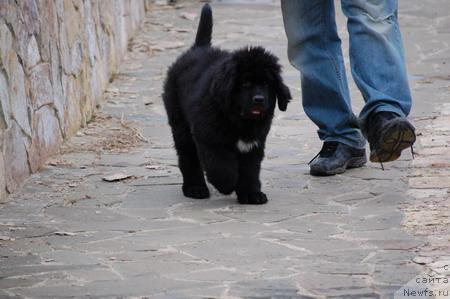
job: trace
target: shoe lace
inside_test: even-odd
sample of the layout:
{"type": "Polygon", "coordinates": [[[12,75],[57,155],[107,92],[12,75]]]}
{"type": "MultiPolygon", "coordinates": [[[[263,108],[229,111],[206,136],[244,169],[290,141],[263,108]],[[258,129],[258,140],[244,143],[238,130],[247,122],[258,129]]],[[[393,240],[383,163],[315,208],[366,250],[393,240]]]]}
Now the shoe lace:
{"type": "MultiPolygon", "coordinates": [[[[411,150],[412,160],[414,160],[415,156],[415,154],[414,149],[412,144],[410,148],[411,150]]],[[[381,160],[379,162],[381,166],[381,168],[384,172],[385,169],[383,164],[381,160]]]]}
{"type": "Polygon", "coordinates": [[[338,142],[324,142],[324,143],[321,150],[308,162],[308,165],[312,163],[316,158],[321,157],[329,157],[333,155],[337,148],[338,144],[338,142]]]}

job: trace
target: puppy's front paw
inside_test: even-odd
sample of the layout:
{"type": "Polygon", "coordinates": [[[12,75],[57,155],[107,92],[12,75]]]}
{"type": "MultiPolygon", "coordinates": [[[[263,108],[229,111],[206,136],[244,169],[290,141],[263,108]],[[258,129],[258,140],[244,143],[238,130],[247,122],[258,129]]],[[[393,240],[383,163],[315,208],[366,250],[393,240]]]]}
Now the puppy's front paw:
{"type": "Polygon", "coordinates": [[[262,192],[254,192],[256,193],[244,194],[238,195],[237,199],[240,204],[263,204],[267,203],[268,200],[266,195],[262,192]]]}
{"type": "Polygon", "coordinates": [[[196,199],[202,199],[209,198],[210,194],[208,189],[206,185],[195,185],[191,186],[183,186],[182,188],[184,196],[196,199]]]}

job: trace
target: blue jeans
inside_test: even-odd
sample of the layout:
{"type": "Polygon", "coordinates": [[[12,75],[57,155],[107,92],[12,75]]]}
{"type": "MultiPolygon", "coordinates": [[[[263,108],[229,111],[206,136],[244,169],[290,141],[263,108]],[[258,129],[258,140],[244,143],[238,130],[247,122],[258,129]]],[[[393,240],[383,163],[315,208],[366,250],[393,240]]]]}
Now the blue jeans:
{"type": "Polygon", "coordinates": [[[366,120],[371,113],[382,111],[391,111],[405,118],[409,114],[411,107],[411,95],[408,83],[402,41],[397,18],[398,5],[396,0],[341,0],[342,9],[347,18],[347,27],[350,38],[350,61],[353,78],[365,101],[365,105],[360,114],[359,119],[352,112],[350,97],[341,47],[341,41],[337,33],[333,0],[281,0],[286,35],[288,39],[288,55],[290,62],[301,72],[302,100],[305,113],[318,127],[319,138],[324,141],[337,141],[356,148],[364,148],[365,142],[360,130],[367,126],[366,120]]]}

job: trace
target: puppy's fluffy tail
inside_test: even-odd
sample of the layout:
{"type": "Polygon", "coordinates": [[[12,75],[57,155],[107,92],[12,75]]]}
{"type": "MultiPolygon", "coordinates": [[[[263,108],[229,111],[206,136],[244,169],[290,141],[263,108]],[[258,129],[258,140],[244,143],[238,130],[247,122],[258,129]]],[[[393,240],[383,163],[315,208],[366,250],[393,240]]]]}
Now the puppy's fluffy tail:
{"type": "Polygon", "coordinates": [[[213,23],[212,10],[209,4],[206,3],[203,7],[202,9],[199,23],[196,37],[194,45],[194,47],[209,46],[211,46],[212,31],[213,23]]]}

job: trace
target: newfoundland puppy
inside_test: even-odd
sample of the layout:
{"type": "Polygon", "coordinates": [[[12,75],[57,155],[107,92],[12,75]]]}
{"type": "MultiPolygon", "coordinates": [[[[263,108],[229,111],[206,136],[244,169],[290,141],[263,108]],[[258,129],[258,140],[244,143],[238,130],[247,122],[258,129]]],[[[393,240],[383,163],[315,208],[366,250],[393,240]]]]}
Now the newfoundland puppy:
{"type": "Polygon", "coordinates": [[[183,176],[182,191],[186,197],[197,198],[209,198],[209,192],[204,176],[204,171],[209,182],[222,194],[230,194],[235,190],[239,204],[263,204],[267,202],[267,197],[261,190],[259,176],[266,138],[270,129],[276,103],[281,111],[285,111],[291,97],[289,89],[283,82],[280,74],[281,68],[276,57],[260,47],[248,47],[231,52],[211,47],[212,21],[211,7],[206,3],[202,10],[195,42],[191,48],[179,57],[169,69],[164,87],[163,98],[179,161],[179,167],[183,176]]]}

